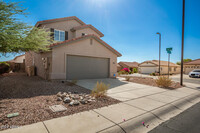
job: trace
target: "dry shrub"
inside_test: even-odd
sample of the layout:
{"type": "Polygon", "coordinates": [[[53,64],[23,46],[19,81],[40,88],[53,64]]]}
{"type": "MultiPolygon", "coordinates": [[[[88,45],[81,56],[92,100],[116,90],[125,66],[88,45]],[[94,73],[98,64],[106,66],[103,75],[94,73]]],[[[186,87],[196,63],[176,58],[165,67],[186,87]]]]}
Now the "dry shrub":
{"type": "Polygon", "coordinates": [[[72,86],[76,84],[77,82],[77,80],[73,80],[67,84],[70,86],[72,86]]]}
{"type": "Polygon", "coordinates": [[[129,81],[131,77],[130,76],[126,76],[125,79],[127,81],[129,81]]]}
{"type": "Polygon", "coordinates": [[[109,85],[107,85],[102,82],[98,83],[100,82],[97,82],[96,87],[92,90],[91,95],[95,97],[100,97],[105,96],[107,91],[109,87],[109,85]]]}
{"type": "Polygon", "coordinates": [[[172,80],[170,78],[162,76],[159,76],[157,80],[156,78],[156,82],[157,86],[165,88],[169,88],[171,86],[172,82],[172,80]]]}

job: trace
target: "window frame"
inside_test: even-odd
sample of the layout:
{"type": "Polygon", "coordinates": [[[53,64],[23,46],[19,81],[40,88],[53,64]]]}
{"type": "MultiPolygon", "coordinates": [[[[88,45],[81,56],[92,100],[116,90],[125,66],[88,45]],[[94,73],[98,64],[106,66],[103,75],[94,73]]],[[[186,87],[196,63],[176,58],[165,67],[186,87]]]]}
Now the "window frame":
{"type": "Polygon", "coordinates": [[[54,41],[65,41],[65,31],[61,30],[54,29],[54,41]],[[57,40],[55,40],[56,36],[55,38],[55,32],[58,31],[58,35],[59,39],[57,40]],[[61,34],[59,33],[63,32],[64,34],[64,40],[61,40],[61,34]]]}

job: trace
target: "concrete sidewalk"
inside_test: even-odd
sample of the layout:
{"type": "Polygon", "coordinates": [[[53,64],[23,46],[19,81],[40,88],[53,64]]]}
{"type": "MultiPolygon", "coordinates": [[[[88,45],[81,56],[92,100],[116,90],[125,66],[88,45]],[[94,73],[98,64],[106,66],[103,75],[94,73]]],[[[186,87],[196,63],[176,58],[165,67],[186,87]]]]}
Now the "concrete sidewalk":
{"type": "Polygon", "coordinates": [[[74,133],[90,133],[99,132],[103,133],[105,132],[122,133],[126,132],[128,133],[132,132],[137,133],[145,133],[149,131],[160,124],[168,119],[177,115],[186,109],[199,102],[200,102],[200,91],[193,89],[185,87],[175,90],[170,90],[154,87],[132,83],[123,82],[118,86],[114,86],[108,91],[108,95],[114,98],[118,99],[122,101],[121,103],[89,111],[79,113],[72,115],[45,121],[30,125],[20,127],[16,129],[10,129],[1,132],[4,133],[42,133],[67,133],[65,132],[74,133]],[[149,125],[148,128],[142,125],[142,122],[145,122],[145,125],[149,125]]]}

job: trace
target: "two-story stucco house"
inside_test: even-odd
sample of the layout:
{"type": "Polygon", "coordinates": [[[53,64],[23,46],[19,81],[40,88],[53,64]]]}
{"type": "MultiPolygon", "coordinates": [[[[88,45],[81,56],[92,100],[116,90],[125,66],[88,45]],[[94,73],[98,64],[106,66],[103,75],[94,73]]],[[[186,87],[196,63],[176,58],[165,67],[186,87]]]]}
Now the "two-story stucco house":
{"type": "Polygon", "coordinates": [[[50,52],[38,52],[40,53],[32,52],[27,52],[25,55],[25,66],[36,66],[36,74],[41,77],[47,79],[81,79],[100,78],[104,78],[113,77],[117,72],[117,58],[122,55],[114,49],[100,38],[104,36],[101,32],[91,25],[86,24],[78,18],[74,16],[70,17],[40,21],[38,21],[35,26],[37,27],[49,29],[53,33],[54,40],[58,42],[50,45],[50,52]]]}

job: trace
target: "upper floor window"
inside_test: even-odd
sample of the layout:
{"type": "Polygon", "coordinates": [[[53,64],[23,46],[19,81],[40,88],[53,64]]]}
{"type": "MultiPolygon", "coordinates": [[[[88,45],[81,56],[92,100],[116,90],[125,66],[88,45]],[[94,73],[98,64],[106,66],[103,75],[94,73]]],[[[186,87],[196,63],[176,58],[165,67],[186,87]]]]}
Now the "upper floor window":
{"type": "Polygon", "coordinates": [[[82,33],[82,36],[88,35],[86,33],[82,33]]]}
{"type": "Polygon", "coordinates": [[[54,40],[57,41],[64,41],[65,39],[65,31],[58,30],[54,29],[54,40]]]}

